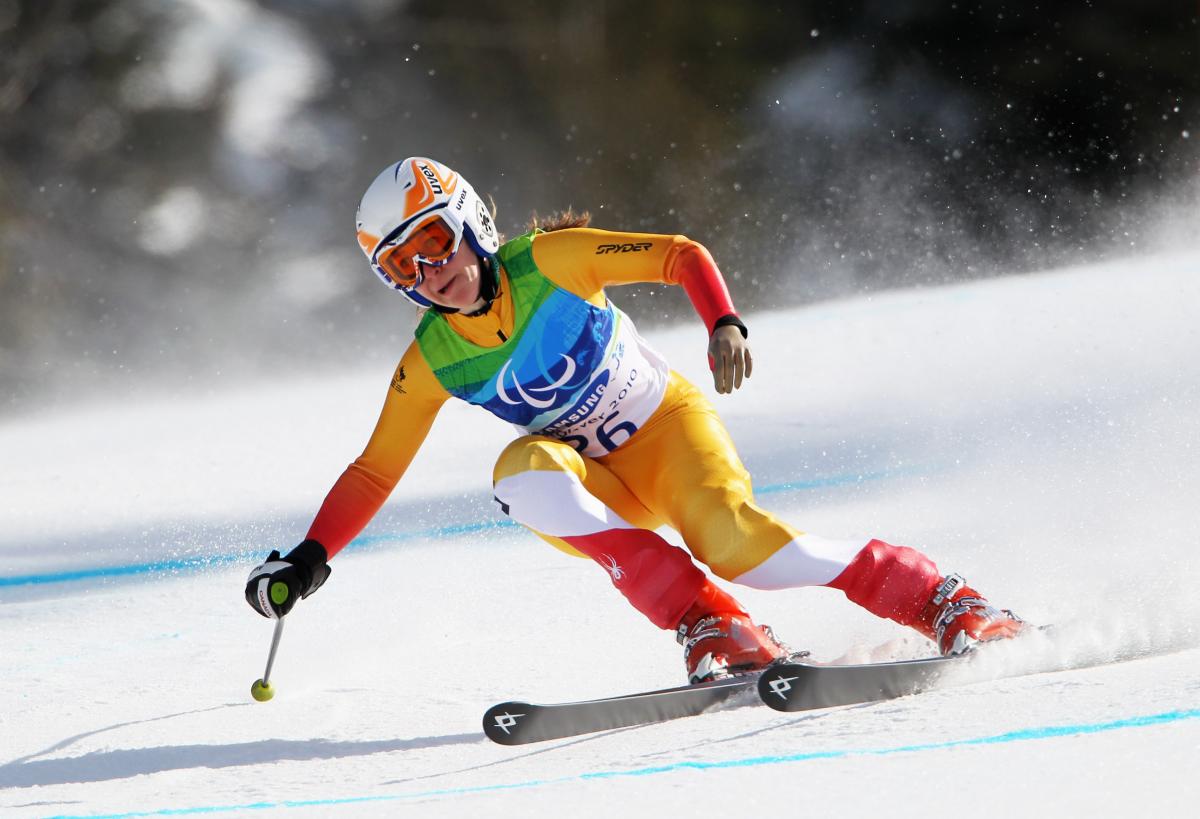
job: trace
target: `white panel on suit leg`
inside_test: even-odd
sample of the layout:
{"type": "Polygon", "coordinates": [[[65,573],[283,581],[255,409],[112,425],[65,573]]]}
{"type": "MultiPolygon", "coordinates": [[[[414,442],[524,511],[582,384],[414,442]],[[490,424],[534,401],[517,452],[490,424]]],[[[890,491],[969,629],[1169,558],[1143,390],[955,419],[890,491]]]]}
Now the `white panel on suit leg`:
{"type": "Polygon", "coordinates": [[[806,533],[791,541],[758,566],[733,579],[735,583],[758,589],[768,590],[825,585],[838,576],[869,541],[857,540],[834,540],[806,533]]]}
{"type": "Polygon", "coordinates": [[[635,528],[588,491],[573,473],[559,471],[531,470],[503,478],[495,484],[495,497],[509,507],[509,514],[514,520],[541,533],[557,537],[587,535],[618,528],[629,529],[635,528]]]}

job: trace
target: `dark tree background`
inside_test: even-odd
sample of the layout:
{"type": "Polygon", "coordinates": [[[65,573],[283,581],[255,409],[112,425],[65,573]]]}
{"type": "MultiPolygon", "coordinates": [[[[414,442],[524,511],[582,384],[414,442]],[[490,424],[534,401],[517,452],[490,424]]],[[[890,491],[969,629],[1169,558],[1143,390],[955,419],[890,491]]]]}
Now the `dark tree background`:
{"type": "MultiPolygon", "coordinates": [[[[829,3],[567,1],[446,3],[423,0],[0,0],[0,411],[22,411],[96,391],[126,401],[151,388],[193,391],[266,372],[392,362],[403,350],[413,312],[374,282],[352,238],[352,220],[359,196],[379,169],[409,154],[428,154],[450,163],[496,201],[507,233],[522,231],[532,210],[589,209],[598,227],[686,233],[711,247],[745,312],[882,288],[923,285],[1152,251],[1161,243],[1164,219],[1197,228],[1198,4],[1157,0],[1060,3],[887,0],[829,3]]],[[[686,319],[690,310],[678,293],[648,286],[621,294],[620,303],[642,322],[686,319]]]]}

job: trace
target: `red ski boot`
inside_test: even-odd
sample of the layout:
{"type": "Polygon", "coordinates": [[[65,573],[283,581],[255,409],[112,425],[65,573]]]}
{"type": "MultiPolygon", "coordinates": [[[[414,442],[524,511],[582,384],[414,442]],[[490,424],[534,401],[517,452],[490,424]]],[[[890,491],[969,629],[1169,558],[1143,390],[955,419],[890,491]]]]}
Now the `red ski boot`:
{"type": "Polygon", "coordinates": [[[689,682],[695,684],[764,668],[774,661],[788,656],[788,649],[776,640],[769,627],[755,625],[749,616],[732,597],[706,580],[698,599],[681,621],[677,629],[677,639],[685,648],[685,661],[689,682]]]}
{"type": "Polygon", "coordinates": [[[1025,628],[1025,622],[1008,610],[998,610],[977,592],[969,587],[961,576],[952,574],[944,577],[913,627],[935,642],[942,656],[961,654],[976,643],[1014,637],[1025,628]]]}

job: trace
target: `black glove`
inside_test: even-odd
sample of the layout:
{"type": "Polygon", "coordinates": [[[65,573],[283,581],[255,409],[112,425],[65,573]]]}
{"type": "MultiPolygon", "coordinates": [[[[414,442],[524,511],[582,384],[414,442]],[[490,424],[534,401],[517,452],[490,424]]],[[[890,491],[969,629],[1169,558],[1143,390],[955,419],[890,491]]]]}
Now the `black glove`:
{"type": "Polygon", "coordinates": [[[252,570],[248,579],[245,592],[247,601],[251,607],[264,616],[272,619],[284,617],[299,599],[305,598],[318,589],[327,579],[331,571],[327,563],[326,549],[316,540],[305,540],[282,558],[277,550],[271,553],[263,564],[252,570]]]}

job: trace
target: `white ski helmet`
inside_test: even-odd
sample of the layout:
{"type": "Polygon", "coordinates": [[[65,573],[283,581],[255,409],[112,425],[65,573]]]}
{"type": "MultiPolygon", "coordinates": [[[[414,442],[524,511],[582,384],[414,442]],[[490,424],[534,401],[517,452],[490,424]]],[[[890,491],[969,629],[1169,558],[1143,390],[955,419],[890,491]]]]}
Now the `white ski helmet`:
{"type": "Polygon", "coordinates": [[[467,181],[444,164],[424,157],[410,157],[388,167],[376,177],[362,197],[356,216],[357,239],[372,268],[384,283],[398,290],[418,305],[433,306],[414,289],[422,280],[419,264],[444,265],[457,251],[464,236],[475,253],[485,260],[499,249],[499,236],[491,213],[467,181]]]}

